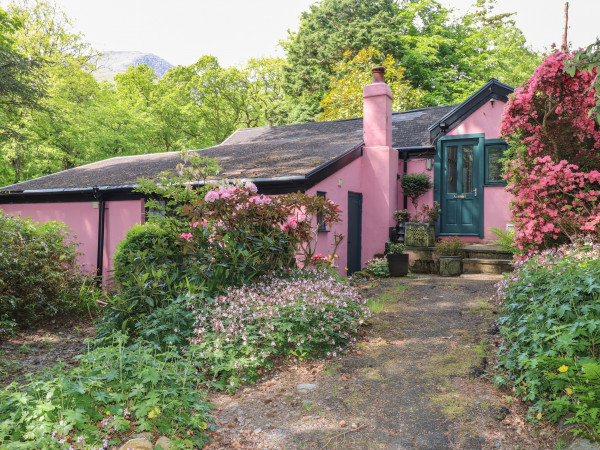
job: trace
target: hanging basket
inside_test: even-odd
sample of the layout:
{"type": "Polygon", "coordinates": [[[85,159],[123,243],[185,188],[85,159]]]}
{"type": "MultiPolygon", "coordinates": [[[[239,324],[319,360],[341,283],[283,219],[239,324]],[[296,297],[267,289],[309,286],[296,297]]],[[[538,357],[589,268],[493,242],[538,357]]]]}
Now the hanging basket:
{"type": "Polygon", "coordinates": [[[405,232],[404,241],[407,246],[432,247],[435,242],[435,226],[429,223],[415,222],[407,222],[405,225],[405,232]]]}

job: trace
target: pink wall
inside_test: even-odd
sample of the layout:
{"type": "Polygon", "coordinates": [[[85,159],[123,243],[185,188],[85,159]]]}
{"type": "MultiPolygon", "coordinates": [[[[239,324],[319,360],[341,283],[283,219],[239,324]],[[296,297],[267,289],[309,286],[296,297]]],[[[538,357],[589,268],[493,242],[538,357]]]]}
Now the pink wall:
{"type": "MultiPolygon", "coordinates": [[[[424,173],[430,176],[432,183],[434,182],[434,170],[426,170],[426,158],[422,159],[412,159],[407,162],[407,173],[424,173]]],[[[433,205],[433,188],[418,199],[418,205],[419,209],[423,204],[433,205]]],[[[398,189],[397,210],[404,209],[404,196],[400,182],[398,182],[397,189],[398,189]]],[[[415,210],[410,199],[408,199],[408,210],[413,220],[415,217],[415,210]]],[[[398,173],[403,174],[403,161],[399,161],[398,168],[398,173]]]]}
{"type": "Polygon", "coordinates": [[[505,103],[499,100],[495,100],[493,107],[490,101],[487,102],[454,128],[445,134],[449,136],[469,134],[484,133],[486,139],[492,139],[499,138],[501,121],[505,103]]]}
{"type": "MultiPolygon", "coordinates": [[[[340,233],[344,235],[344,239],[339,246],[337,251],[338,257],[337,262],[340,274],[345,275],[345,267],[347,267],[347,244],[348,222],[348,191],[362,193],[361,176],[362,158],[359,158],[337,172],[306,191],[307,195],[316,195],[317,191],[326,193],[326,197],[340,206],[342,222],[333,225],[330,232],[322,232],[318,233],[317,249],[316,253],[329,254],[333,251],[334,233],[340,233]]],[[[367,259],[363,253],[362,258],[364,263],[367,259]]],[[[366,219],[363,214],[363,221],[366,219]]]]}
{"type": "Polygon", "coordinates": [[[513,196],[506,191],[504,186],[489,186],[484,188],[484,241],[494,241],[498,239],[489,231],[490,227],[498,227],[504,229],[511,219],[511,214],[509,206],[513,196]]]}
{"type": "MultiPolygon", "coordinates": [[[[73,240],[81,245],[77,248],[81,254],[79,259],[85,270],[92,272],[96,271],[98,236],[98,222],[99,210],[96,202],[64,202],[58,203],[6,204],[0,205],[0,209],[9,214],[20,217],[28,217],[37,222],[59,221],[65,223],[72,231],[73,240]]],[[[112,257],[118,243],[124,238],[126,233],[133,225],[144,221],[144,200],[127,200],[125,201],[107,201],[105,215],[105,233],[103,269],[106,281],[110,276],[109,271],[112,267],[112,257]]]]}

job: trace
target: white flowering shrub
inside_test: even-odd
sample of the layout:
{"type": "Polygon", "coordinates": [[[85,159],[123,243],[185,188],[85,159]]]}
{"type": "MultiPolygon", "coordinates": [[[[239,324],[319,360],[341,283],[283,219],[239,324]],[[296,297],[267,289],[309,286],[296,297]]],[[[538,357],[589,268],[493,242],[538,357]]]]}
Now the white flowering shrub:
{"type": "Polygon", "coordinates": [[[194,307],[196,318],[194,333],[190,341],[193,349],[198,356],[199,370],[219,382],[222,387],[231,389],[237,387],[240,381],[253,382],[260,376],[260,369],[271,368],[275,358],[293,356],[309,357],[318,356],[334,356],[355,342],[360,328],[370,313],[358,291],[327,271],[295,272],[288,279],[264,277],[252,285],[229,289],[227,293],[209,302],[194,307]]]}

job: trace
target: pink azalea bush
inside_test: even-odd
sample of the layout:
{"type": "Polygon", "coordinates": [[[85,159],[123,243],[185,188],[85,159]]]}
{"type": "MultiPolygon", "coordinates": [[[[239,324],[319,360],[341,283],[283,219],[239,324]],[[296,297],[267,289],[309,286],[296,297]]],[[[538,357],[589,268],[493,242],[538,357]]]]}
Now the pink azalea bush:
{"type": "Polygon", "coordinates": [[[261,369],[271,367],[275,358],[293,356],[304,358],[318,356],[335,356],[356,341],[359,330],[369,316],[369,310],[357,290],[323,269],[304,272],[300,271],[290,274],[289,278],[264,277],[250,285],[229,289],[226,294],[216,297],[213,301],[197,304],[192,308],[196,318],[193,337],[189,340],[198,357],[198,365],[201,372],[224,383],[222,387],[231,388],[236,387],[240,381],[254,381],[259,375],[261,369]]]}
{"type": "Polygon", "coordinates": [[[544,59],[531,78],[515,91],[508,103],[503,117],[502,134],[511,143],[505,168],[508,185],[507,190],[515,196],[512,206],[513,220],[516,225],[516,242],[519,249],[524,250],[552,246],[561,241],[570,241],[582,234],[600,235],[600,171],[600,126],[588,113],[595,104],[595,90],[591,88],[597,70],[591,73],[578,71],[572,77],[564,72],[565,62],[574,55],[557,51],[544,59]]]}

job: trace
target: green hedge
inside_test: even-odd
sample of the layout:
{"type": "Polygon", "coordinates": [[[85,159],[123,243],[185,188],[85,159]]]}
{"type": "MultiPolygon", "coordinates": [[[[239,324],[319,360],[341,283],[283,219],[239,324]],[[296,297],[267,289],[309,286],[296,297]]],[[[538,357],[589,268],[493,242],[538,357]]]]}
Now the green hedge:
{"type": "Polygon", "coordinates": [[[45,318],[73,311],[80,302],[86,277],[82,273],[78,264],[76,245],[71,239],[66,228],[62,224],[54,222],[35,224],[28,219],[19,219],[0,212],[0,319],[6,323],[18,324],[23,326],[35,324],[45,318]]]}

